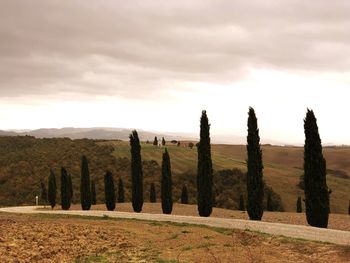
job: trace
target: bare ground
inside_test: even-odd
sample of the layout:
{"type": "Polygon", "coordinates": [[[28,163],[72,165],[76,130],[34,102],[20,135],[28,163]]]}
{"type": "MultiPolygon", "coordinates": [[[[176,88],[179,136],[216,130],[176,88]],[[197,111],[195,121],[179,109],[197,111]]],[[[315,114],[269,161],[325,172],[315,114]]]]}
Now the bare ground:
{"type": "Polygon", "coordinates": [[[349,246],[342,246],[278,237],[246,231],[224,229],[171,223],[129,220],[121,219],[81,217],[62,215],[46,215],[42,214],[30,215],[23,215],[0,213],[0,254],[1,262],[164,262],[281,262],[349,262],[350,250],[349,246]]]}

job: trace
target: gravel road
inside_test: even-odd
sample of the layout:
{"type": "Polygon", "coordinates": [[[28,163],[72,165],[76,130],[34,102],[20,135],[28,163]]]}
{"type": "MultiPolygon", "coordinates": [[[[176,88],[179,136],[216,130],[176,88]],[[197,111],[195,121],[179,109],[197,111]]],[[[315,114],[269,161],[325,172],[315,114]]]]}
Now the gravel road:
{"type": "Polygon", "coordinates": [[[62,214],[88,216],[95,216],[99,217],[106,216],[113,218],[119,218],[134,219],[156,221],[167,221],[179,223],[184,223],[232,229],[250,230],[275,235],[282,235],[287,237],[298,238],[309,240],[318,241],[350,246],[350,231],[344,231],[338,230],[317,228],[308,226],[294,225],[289,224],[273,223],[235,219],[231,219],[210,217],[207,218],[195,216],[168,215],[160,214],[136,213],[110,211],[90,210],[89,211],[73,210],[64,211],[60,210],[56,210],[52,211],[48,210],[37,210],[43,207],[29,206],[21,206],[19,207],[14,207],[0,208],[0,212],[21,213],[31,214],[35,213],[52,214],[62,214]]]}

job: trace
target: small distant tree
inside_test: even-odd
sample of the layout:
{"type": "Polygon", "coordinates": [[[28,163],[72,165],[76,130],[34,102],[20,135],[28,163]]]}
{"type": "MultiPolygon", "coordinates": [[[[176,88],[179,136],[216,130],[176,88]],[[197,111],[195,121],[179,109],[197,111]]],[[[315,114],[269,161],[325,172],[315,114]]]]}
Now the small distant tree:
{"type": "Polygon", "coordinates": [[[52,169],[51,168],[48,182],[48,200],[50,204],[52,209],[55,207],[56,203],[56,195],[57,189],[55,175],[52,169]]]}
{"type": "Polygon", "coordinates": [[[163,136],[162,139],[162,146],[165,146],[166,144],[166,142],[163,136]]]}
{"type": "Polygon", "coordinates": [[[180,142],[179,140],[177,143],[177,147],[179,147],[181,143],[180,142]]]}
{"type": "Polygon", "coordinates": [[[90,181],[90,177],[88,165],[88,161],[85,155],[82,156],[81,169],[81,184],[80,188],[81,192],[81,205],[83,210],[90,210],[91,204],[91,196],[90,181]]]}
{"type": "Polygon", "coordinates": [[[143,173],[142,169],[141,148],[140,143],[137,131],[135,130],[129,135],[131,150],[130,148],[131,154],[131,170],[132,192],[132,204],[134,212],[140,212],[142,211],[143,201],[143,173]]]}
{"type": "Polygon", "coordinates": [[[302,203],[300,195],[297,199],[296,210],[297,213],[302,213],[302,203]]]}
{"type": "Polygon", "coordinates": [[[243,194],[240,195],[239,210],[241,211],[245,211],[245,205],[244,198],[243,194]]]}
{"type": "Polygon", "coordinates": [[[188,147],[191,149],[194,147],[194,143],[190,142],[189,141],[188,147]]]}
{"type": "Polygon", "coordinates": [[[123,203],[125,202],[125,198],[124,189],[123,182],[121,178],[119,178],[118,185],[118,203],[123,203]]]}
{"type": "Polygon", "coordinates": [[[149,144],[150,143],[148,139],[146,142],[146,144],[149,144]]]}
{"type": "Polygon", "coordinates": [[[251,220],[261,220],[263,213],[264,186],[263,179],[263,173],[262,152],[260,148],[260,141],[258,125],[257,124],[257,120],[254,109],[250,106],[248,116],[248,125],[247,148],[247,152],[248,156],[247,161],[247,203],[246,203],[248,215],[251,220]]]}
{"type": "Polygon", "coordinates": [[[96,191],[95,180],[91,180],[91,201],[92,205],[96,205],[97,201],[96,203],[96,191]]]}
{"type": "Polygon", "coordinates": [[[178,143],[177,140],[171,140],[172,145],[173,144],[177,144],[178,143]]]}
{"type": "Polygon", "coordinates": [[[158,146],[158,141],[157,136],[155,136],[153,144],[154,146],[158,146]]]}
{"type": "Polygon", "coordinates": [[[71,203],[70,198],[71,200],[71,195],[69,185],[69,179],[68,174],[65,168],[63,166],[61,169],[61,206],[63,210],[69,210],[71,203]]]}
{"type": "Polygon", "coordinates": [[[150,188],[150,202],[152,203],[156,203],[156,194],[155,187],[154,183],[151,183],[150,188]]]}
{"type": "Polygon", "coordinates": [[[41,199],[44,205],[48,204],[47,203],[48,196],[47,189],[43,181],[40,182],[41,188],[41,199]]]}
{"type": "Polygon", "coordinates": [[[113,177],[112,173],[109,171],[107,171],[104,177],[105,193],[105,198],[106,206],[108,211],[113,211],[115,208],[116,204],[116,200],[114,184],[113,177]]]}
{"type": "Polygon", "coordinates": [[[186,185],[183,185],[181,195],[181,203],[184,204],[188,204],[188,193],[186,185]]]}
{"type": "Polygon", "coordinates": [[[172,194],[172,175],[171,170],[170,157],[168,152],[166,148],[164,154],[163,152],[162,161],[162,167],[161,188],[161,193],[162,209],[164,214],[171,214],[173,205],[172,194]]]}
{"type": "Polygon", "coordinates": [[[271,194],[272,193],[268,192],[267,201],[267,211],[274,211],[272,200],[271,194]]]}
{"type": "Polygon", "coordinates": [[[349,200],[348,213],[350,216],[350,202],[349,200]]]}

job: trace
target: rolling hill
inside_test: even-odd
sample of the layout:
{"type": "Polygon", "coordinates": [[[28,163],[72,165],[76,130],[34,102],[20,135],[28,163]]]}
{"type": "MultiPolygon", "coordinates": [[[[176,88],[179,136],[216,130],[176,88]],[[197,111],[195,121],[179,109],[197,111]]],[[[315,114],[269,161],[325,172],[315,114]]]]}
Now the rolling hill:
{"type": "MultiPolygon", "coordinates": [[[[299,195],[303,197],[303,191],[297,186],[299,182],[299,178],[303,173],[303,147],[288,147],[263,145],[264,177],[267,184],[272,187],[275,192],[281,196],[283,206],[286,211],[295,211],[296,200],[299,195]]],[[[348,206],[350,198],[350,147],[324,147],[324,153],[327,163],[328,173],[327,178],[328,186],[332,189],[331,200],[331,212],[336,213],[347,213],[348,206]]],[[[213,168],[217,170],[237,168],[246,171],[246,146],[242,145],[219,145],[213,144],[212,148],[213,168]]],[[[166,145],[170,154],[173,172],[182,173],[186,172],[192,174],[196,172],[197,158],[197,152],[195,146],[192,150],[185,144],[179,147],[172,145],[166,145]]],[[[160,163],[161,161],[161,155],[164,149],[148,144],[142,144],[142,156],[143,160],[155,160],[160,163]]],[[[115,149],[113,155],[118,158],[129,158],[129,146],[127,142],[108,141],[110,142],[101,142],[100,144],[112,145],[115,149]]]]}

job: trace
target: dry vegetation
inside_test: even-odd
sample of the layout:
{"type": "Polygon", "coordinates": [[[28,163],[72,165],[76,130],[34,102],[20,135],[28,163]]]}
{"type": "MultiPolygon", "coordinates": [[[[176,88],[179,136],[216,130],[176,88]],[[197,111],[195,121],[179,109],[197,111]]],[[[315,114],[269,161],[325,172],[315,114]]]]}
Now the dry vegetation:
{"type": "MultiPolygon", "coordinates": [[[[73,178],[74,192],[73,202],[79,201],[80,163],[81,154],[85,154],[88,158],[91,177],[96,180],[98,202],[104,202],[103,177],[106,169],[110,169],[113,173],[115,178],[123,177],[126,194],[126,199],[130,201],[130,156],[129,143],[120,141],[105,141],[81,140],[71,140],[67,138],[45,139],[37,139],[28,136],[24,137],[0,137],[0,205],[33,204],[35,195],[40,195],[40,179],[46,182],[49,172],[49,168],[53,168],[58,178],[61,165],[65,166],[73,178]]],[[[283,208],[294,213],[297,195],[303,196],[303,191],[297,187],[302,170],[303,162],[303,149],[299,147],[287,147],[263,146],[264,174],[266,182],[282,199],[283,208]]],[[[350,174],[350,148],[344,147],[325,147],[324,151],[329,171],[328,184],[333,191],[331,195],[331,213],[347,213],[348,204],[350,197],[350,179],[342,178],[350,174]]],[[[167,145],[171,159],[174,178],[174,197],[176,202],[180,196],[180,191],[183,183],[190,184],[189,191],[190,202],[194,203],[196,199],[195,184],[195,174],[197,162],[197,152],[195,147],[192,149],[181,146],[167,145]]],[[[212,145],[213,164],[215,170],[238,168],[245,172],[246,148],[242,145],[212,145]]],[[[142,157],[144,161],[144,186],[145,200],[148,200],[150,182],[154,182],[159,196],[159,186],[161,155],[164,149],[142,143],[142,157]]],[[[221,203],[221,207],[237,209],[237,199],[244,190],[244,182],[236,185],[226,185],[227,190],[217,189],[221,193],[226,193],[219,199],[226,201],[221,203]]]]}
{"type": "Polygon", "coordinates": [[[348,262],[350,255],[349,247],[291,239],[283,237],[275,237],[263,234],[244,231],[229,230],[190,225],[128,220],[114,220],[107,218],[92,218],[72,216],[42,215],[12,215],[0,213],[0,257],[3,262],[160,262],[263,262],[348,262]]]}

